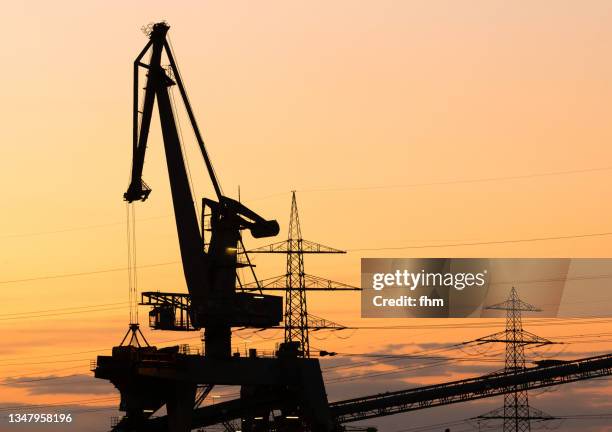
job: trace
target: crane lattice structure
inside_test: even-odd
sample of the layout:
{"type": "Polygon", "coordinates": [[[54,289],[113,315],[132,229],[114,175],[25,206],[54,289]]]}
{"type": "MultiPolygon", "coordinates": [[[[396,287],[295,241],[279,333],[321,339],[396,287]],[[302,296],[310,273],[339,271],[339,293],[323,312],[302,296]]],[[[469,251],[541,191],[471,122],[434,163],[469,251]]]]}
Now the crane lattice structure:
{"type": "MultiPolygon", "coordinates": [[[[304,254],[342,254],[347,252],[303,239],[301,229],[295,191],[292,191],[292,199],[288,235],[287,240],[250,250],[249,253],[283,253],[287,255],[286,264],[286,274],[262,280],[260,284],[262,290],[285,290],[285,344],[299,343],[298,353],[304,357],[310,357],[309,330],[332,329],[340,330],[344,327],[339,324],[307,314],[306,290],[359,290],[359,288],[316,276],[306,274],[304,268],[304,254]]],[[[246,284],[245,288],[255,288],[255,286],[246,284]]]]}
{"type": "MultiPolygon", "coordinates": [[[[522,312],[540,312],[538,308],[521,300],[515,288],[512,287],[509,298],[503,302],[486,307],[488,310],[506,310],[506,321],[505,330],[476,340],[482,343],[502,343],[506,344],[504,373],[517,375],[526,370],[525,353],[525,345],[541,346],[555,343],[540,337],[523,329],[522,322],[522,312]]],[[[512,392],[504,394],[504,406],[475,418],[479,423],[503,419],[503,432],[531,432],[531,420],[543,422],[556,419],[545,412],[530,407],[528,396],[527,383],[516,383],[511,388],[512,392]]]]}

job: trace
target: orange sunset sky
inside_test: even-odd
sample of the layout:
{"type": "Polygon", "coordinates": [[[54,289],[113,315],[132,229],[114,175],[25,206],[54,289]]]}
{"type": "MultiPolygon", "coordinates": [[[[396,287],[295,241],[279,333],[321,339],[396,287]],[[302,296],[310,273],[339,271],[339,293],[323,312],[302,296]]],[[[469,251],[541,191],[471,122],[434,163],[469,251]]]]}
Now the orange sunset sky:
{"type": "MultiPolygon", "coordinates": [[[[612,257],[611,184],[612,176],[612,2],[545,0],[535,2],[494,0],[456,1],[182,1],[9,2],[2,7],[3,52],[0,145],[1,222],[0,229],[0,391],[1,431],[28,430],[6,423],[10,412],[74,412],[75,424],[59,429],[44,426],[37,430],[106,431],[119,399],[111,385],[92,379],[88,362],[120,342],[129,322],[125,206],[121,196],[127,187],[131,162],[132,62],[147,41],[139,27],[153,21],[168,20],[174,52],[214,165],[226,195],[236,197],[240,185],[242,201],[265,217],[279,219],[282,239],[286,235],[292,189],[297,193],[304,238],[350,251],[345,256],[306,257],[306,272],[357,285],[361,257],[612,257]],[[581,235],[595,236],[557,240],[446,247],[439,245],[581,235]]],[[[410,326],[401,330],[314,332],[312,346],[344,353],[411,353],[464,341],[501,330],[500,320],[361,320],[358,293],[313,294],[308,298],[311,313],[351,326],[410,326]]],[[[185,291],[159,125],[155,113],[143,178],[154,189],[148,201],[136,206],[140,290],[185,291]]],[[[482,374],[502,367],[503,363],[471,361],[414,370],[427,364],[407,361],[333,369],[363,358],[341,356],[322,360],[330,401],[482,374]],[[377,378],[347,380],[368,372],[390,372],[377,378]]],[[[526,328],[544,337],[572,342],[550,352],[529,353],[533,357],[577,358],[612,351],[612,321],[605,319],[541,320],[526,328]]],[[[532,393],[531,404],[552,414],[612,414],[609,382],[599,380],[563,386],[556,391],[532,393]]],[[[388,432],[475,416],[502,404],[497,398],[366,422],[388,432]]],[[[146,325],[146,307],[140,310],[144,333],[156,346],[200,342],[198,333],[150,332],[146,325]]],[[[185,141],[196,194],[210,196],[211,188],[191,137],[185,141]]],[[[279,330],[256,333],[246,329],[234,338],[236,345],[271,349],[283,336],[279,330]]],[[[612,432],[612,420],[566,421],[560,431],[612,432]]],[[[260,278],[284,273],[283,257],[257,257],[260,278]]],[[[501,347],[491,347],[490,359],[501,359],[501,347]]],[[[465,357],[475,353],[445,352],[451,357],[465,357]]],[[[218,400],[236,389],[218,389],[218,400]]],[[[267,243],[246,238],[249,247],[267,243]]],[[[178,114],[186,133],[186,116],[178,114]]]]}

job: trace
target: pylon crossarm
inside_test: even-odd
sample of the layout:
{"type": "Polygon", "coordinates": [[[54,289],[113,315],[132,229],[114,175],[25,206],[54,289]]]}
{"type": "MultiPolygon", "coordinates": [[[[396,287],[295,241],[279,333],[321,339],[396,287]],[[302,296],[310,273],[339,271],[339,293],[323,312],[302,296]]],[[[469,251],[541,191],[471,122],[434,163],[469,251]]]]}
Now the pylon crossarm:
{"type": "Polygon", "coordinates": [[[485,309],[498,310],[502,310],[518,312],[519,311],[539,312],[542,310],[535,306],[525,302],[519,298],[516,288],[512,287],[509,298],[503,302],[491,305],[486,307],[485,309]]]}
{"type": "Polygon", "coordinates": [[[562,342],[554,342],[534,334],[525,330],[522,330],[521,333],[523,343],[536,344],[540,345],[540,346],[552,344],[559,344],[562,342]]]}
{"type": "Polygon", "coordinates": [[[289,241],[285,240],[256,248],[246,251],[246,253],[281,253],[285,254],[290,253],[335,253],[344,254],[346,251],[327,246],[322,244],[302,239],[298,239],[289,241]]]}
{"type": "Polygon", "coordinates": [[[503,339],[494,339],[484,338],[479,340],[480,342],[485,343],[504,343],[508,344],[509,343],[516,344],[517,346],[532,345],[536,345],[536,347],[543,346],[556,343],[552,342],[543,342],[535,341],[531,342],[527,340],[523,341],[510,339],[511,338],[503,339]]]}
{"type": "Polygon", "coordinates": [[[506,331],[502,331],[496,333],[473,340],[472,342],[481,344],[486,343],[501,342],[507,339],[506,331]]]}
{"type": "Polygon", "coordinates": [[[273,243],[263,246],[239,253],[287,253],[288,245],[286,240],[273,243]]]}
{"type": "Polygon", "coordinates": [[[281,275],[259,280],[259,286],[257,286],[256,282],[252,282],[246,283],[242,285],[242,289],[246,291],[256,290],[263,289],[261,290],[280,289],[286,289],[286,275],[281,275]]]}
{"type": "Polygon", "coordinates": [[[308,317],[308,328],[315,331],[324,329],[341,330],[346,329],[346,327],[338,323],[319,317],[309,314],[308,317]]]}
{"type": "MultiPolygon", "coordinates": [[[[360,291],[360,288],[347,284],[312,275],[304,274],[304,286],[298,289],[309,291],[360,291]]],[[[258,287],[255,282],[253,282],[241,285],[243,290],[248,291],[258,290],[261,288],[262,291],[283,291],[288,290],[287,284],[286,275],[282,275],[260,280],[260,287],[258,287]]]]}
{"type": "Polygon", "coordinates": [[[517,331],[515,336],[509,330],[505,330],[487,336],[476,339],[471,342],[478,343],[514,343],[522,345],[535,345],[542,346],[552,344],[561,344],[558,342],[554,342],[546,339],[524,330],[517,331]]]}
{"type": "Polygon", "coordinates": [[[331,280],[317,276],[305,274],[304,276],[306,288],[317,289],[347,290],[359,291],[362,289],[357,287],[347,284],[331,280]]]}
{"type": "MultiPolygon", "coordinates": [[[[542,310],[534,306],[519,300],[514,310],[516,311],[539,312],[543,311],[542,310]]],[[[504,301],[504,302],[497,304],[485,307],[485,309],[492,310],[512,310],[512,302],[508,301],[504,301]]]]}
{"type": "MultiPolygon", "coordinates": [[[[502,419],[506,418],[504,411],[504,407],[500,407],[491,411],[469,419],[470,420],[481,420],[498,419],[502,419]]],[[[529,407],[528,416],[524,416],[532,420],[555,420],[555,417],[543,411],[533,407],[529,407]]]]}
{"type": "Polygon", "coordinates": [[[307,240],[302,240],[301,243],[303,253],[334,253],[345,254],[346,251],[331,247],[318,243],[307,240]]]}

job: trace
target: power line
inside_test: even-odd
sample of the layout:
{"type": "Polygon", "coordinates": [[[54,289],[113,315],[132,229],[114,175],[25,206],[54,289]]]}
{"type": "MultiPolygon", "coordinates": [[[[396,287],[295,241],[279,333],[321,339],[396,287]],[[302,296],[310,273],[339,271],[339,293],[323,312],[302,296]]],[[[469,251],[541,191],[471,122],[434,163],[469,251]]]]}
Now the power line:
{"type": "Polygon", "coordinates": [[[4,411],[19,410],[37,408],[45,408],[51,406],[70,406],[75,404],[84,405],[100,402],[107,401],[115,401],[119,399],[115,396],[111,397],[96,398],[73,400],[64,402],[56,403],[34,404],[21,404],[18,406],[0,406],[0,411],[4,411]]]}
{"type": "Polygon", "coordinates": [[[50,309],[42,310],[30,311],[26,312],[4,313],[3,316],[27,315],[34,314],[50,312],[54,312],[72,310],[78,309],[93,308],[109,306],[118,305],[124,305],[128,303],[124,301],[122,302],[108,303],[92,305],[77,306],[71,307],[50,309]]]}
{"type": "MultiPolygon", "coordinates": [[[[90,225],[80,226],[68,228],[52,230],[26,233],[20,233],[6,234],[0,235],[0,239],[17,238],[29,237],[45,235],[50,235],[63,233],[77,231],[96,229],[109,227],[114,226],[125,225],[125,222],[113,222],[104,224],[90,225]]],[[[171,215],[166,215],[162,216],[151,217],[139,219],[139,221],[146,221],[167,218],[171,215]]]]}
{"type": "MultiPolygon", "coordinates": [[[[98,353],[101,351],[111,350],[107,347],[103,347],[105,348],[100,348],[91,350],[75,352],[58,354],[51,354],[35,356],[27,356],[24,358],[33,359],[40,358],[61,357],[69,355],[73,355],[93,353],[98,353]]],[[[190,336],[186,337],[166,340],[157,341],[156,345],[161,344],[186,340],[196,339],[200,339],[200,336],[190,336]]],[[[17,361],[25,357],[13,357],[11,358],[6,358],[0,359],[0,367],[4,365],[1,364],[2,361],[17,361]]]]}
{"type": "MultiPolygon", "coordinates": [[[[465,346],[475,341],[466,342],[431,350],[423,350],[415,353],[395,355],[375,354],[362,354],[348,353],[343,355],[364,357],[375,357],[376,359],[372,361],[365,361],[334,366],[327,368],[326,371],[332,370],[332,372],[339,370],[346,369],[380,363],[386,360],[386,363],[405,359],[426,360],[439,360],[432,363],[414,367],[407,366],[397,367],[389,371],[375,372],[370,372],[358,375],[352,375],[348,377],[341,377],[327,381],[329,384],[342,382],[360,380],[373,377],[388,375],[415,370],[419,370],[450,363],[467,362],[483,363],[484,362],[502,362],[505,360],[495,360],[491,354],[486,356],[474,357],[459,357],[429,356],[417,355],[424,352],[444,352],[465,346]]],[[[342,353],[337,354],[342,355],[342,353]]]]}
{"type": "MultiPolygon", "coordinates": [[[[324,371],[334,371],[340,369],[347,369],[375,364],[385,360],[386,363],[404,360],[441,360],[445,359],[457,361],[492,362],[502,362],[503,360],[492,359],[494,351],[486,355],[480,354],[480,357],[461,357],[433,356],[432,354],[445,352],[453,350],[460,349],[473,343],[473,341],[465,343],[461,343],[450,345],[446,347],[434,348],[403,354],[362,353],[336,353],[340,356],[368,358],[368,360],[326,367],[324,371]]],[[[607,336],[609,333],[593,333],[588,336],[607,336]]],[[[559,336],[554,339],[570,338],[574,336],[559,336]]],[[[604,342],[609,341],[591,341],[591,343],[604,342]]]]}
{"type": "MultiPolygon", "coordinates": [[[[522,175],[479,178],[473,179],[460,179],[431,182],[415,183],[391,185],[380,185],[356,187],[321,188],[297,189],[298,192],[326,192],[366,190],[373,190],[418,187],[478,183],[487,182],[515,180],[553,176],[570,175],[587,173],[608,171],[612,170],[612,167],[597,167],[591,168],[560,171],[555,171],[522,175]]],[[[125,222],[112,222],[103,224],[79,226],[53,230],[23,233],[4,234],[0,235],[0,239],[26,237],[64,233],[68,232],[86,230],[103,228],[112,226],[125,225],[125,222]]],[[[249,201],[266,199],[285,195],[290,192],[278,192],[254,198],[249,201]]],[[[170,215],[162,215],[153,217],[138,219],[142,221],[162,219],[170,217],[170,215]]]]}
{"type": "Polygon", "coordinates": [[[366,373],[358,375],[353,375],[346,377],[342,377],[334,379],[327,381],[328,384],[334,384],[344,382],[360,380],[368,378],[376,377],[400,373],[401,372],[405,372],[418,370],[425,369],[437,366],[451,362],[450,360],[442,360],[426,365],[419,366],[413,367],[398,367],[391,371],[375,372],[366,373]]]}
{"type": "MultiPolygon", "coordinates": [[[[419,356],[425,353],[437,353],[459,348],[466,345],[461,343],[446,347],[429,349],[406,354],[370,354],[348,353],[339,353],[339,355],[362,357],[373,357],[379,359],[386,360],[396,359],[400,360],[405,359],[427,359],[427,357],[419,356]]],[[[39,356],[25,356],[30,359],[37,358],[61,357],[79,354],[97,353],[108,348],[100,348],[94,350],[73,352],[61,354],[54,354],[39,356]]],[[[64,363],[76,361],[83,361],[83,359],[73,359],[69,360],[51,360],[42,362],[16,363],[10,363],[0,364],[0,367],[6,366],[30,364],[45,364],[64,363]]],[[[557,339],[572,338],[576,338],[586,336],[595,337],[602,336],[606,336],[610,333],[590,333],[592,334],[576,335],[558,336],[557,339]]],[[[160,341],[158,343],[174,342],[184,340],[189,340],[199,338],[198,336],[190,336],[192,337],[182,338],[160,341]]],[[[358,363],[352,363],[345,365],[329,366],[327,370],[346,367],[355,367],[359,365],[358,363]]],[[[40,373],[55,372],[59,369],[36,371],[31,373],[40,373]]],[[[2,359],[5,361],[17,361],[25,357],[12,357],[14,358],[2,359]]],[[[589,343],[598,343],[609,342],[606,340],[597,340],[593,341],[589,341],[589,343]]],[[[440,357],[440,359],[445,358],[467,360],[475,360],[468,358],[458,358],[440,357]]],[[[251,344],[268,342],[266,339],[261,341],[251,342],[251,344]]],[[[359,364],[366,364],[371,363],[371,361],[364,361],[359,364]]],[[[376,329],[386,329],[383,327],[372,327],[376,329]]],[[[60,369],[65,370],[74,368],[74,367],[60,369]]],[[[19,376],[22,377],[29,374],[26,373],[19,376]]],[[[462,326],[452,326],[459,329],[462,326]]],[[[577,342],[567,342],[571,344],[577,342]]]]}
{"type": "MultiPolygon", "coordinates": [[[[67,370],[75,369],[87,366],[89,367],[89,365],[79,365],[59,369],[43,370],[25,372],[18,376],[8,376],[0,377],[0,380],[15,379],[26,377],[30,375],[50,373],[67,370]]],[[[56,354],[41,356],[26,356],[30,359],[35,358],[42,358],[54,356],[62,356],[87,353],[98,353],[101,351],[108,350],[108,348],[102,348],[95,350],[83,351],[74,353],[56,354]]],[[[191,337],[180,338],[168,340],[158,341],[156,345],[186,340],[199,339],[201,338],[198,336],[189,336],[191,337]]],[[[44,362],[29,363],[32,364],[50,364],[76,361],[80,361],[76,359],[74,360],[52,360],[44,362]]],[[[41,380],[62,379],[70,378],[72,376],[64,376],[41,377],[41,380]]],[[[262,340],[260,341],[250,342],[250,345],[269,342],[271,340],[262,340]]],[[[4,360],[13,361],[21,359],[19,358],[12,358],[8,359],[2,359],[4,360]]],[[[13,364],[0,364],[0,367],[12,365],[13,364]]],[[[21,364],[29,364],[27,363],[18,363],[21,364]]]]}
{"type": "Polygon", "coordinates": [[[449,426],[453,426],[463,424],[466,420],[457,420],[453,421],[422,426],[413,427],[405,429],[400,429],[393,432],[423,432],[431,430],[449,426]]]}
{"type": "Polygon", "coordinates": [[[348,249],[349,252],[364,251],[397,250],[416,249],[439,248],[474,246],[518,243],[560,240],[608,236],[612,235],[612,232],[601,232],[599,233],[591,233],[571,235],[565,235],[545,237],[539,237],[516,239],[510,239],[487,241],[449,243],[445,244],[425,245],[415,245],[391,247],[361,248],[348,249]]]}
{"type": "MultiPolygon", "coordinates": [[[[343,326],[343,330],[372,330],[376,331],[385,330],[401,330],[444,329],[468,329],[489,328],[492,322],[488,321],[481,323],[463,323],[433,324],[411,325],[391,325],[369,326],[351,326],[349,325],[343,326]]],[[[581,317],[577,316],[564,318],[526,318],[531,326],[567,326],[584,325],[608,323],[612,321],[612,317],[606,316],[594,316],[586,315],[581,317]]],[[[488,320],[499,321],[504,318],[489,318],[488,320]]],[[[267,329],[281,329],[284,327],[276,326],[267,329]]],[[[337,332],[342,330],[332,330],[330,331],[337,332]]],[[[236,331],[240,331],[243,329],[237,329],[236,331]]],[[[456,318],[458,320],[463,318],[456,318]]]]}
{"type": "MultiPolygon", "coordinates": [[[[63,308],[52,309],[24,312],[20,312],[5,314],[10,316],[0,318],[0,321],[26,319],[36,318],[76,314],[94,312],[108,311],[122,309],[127,302],[114,302],[116,303],[111,303],[63,308]],[[122,306],[110,307],[105,306],[112,306],[115,305],[120,305],[122,306]]],[[[601,303],[601,301],[595,300],[590,301],[572,302],[572,303],[601,303]]],[[[345,327],[348,329],[371,329],[368,327],[345,327]]],[[[381,327],[372,327],[375,329],[379,329],[381,327]]],[[[556,318],[554,319],[558,321],[560,319],[556,318]]],[[[608,274],[606,277],[610,277],[608,274]]]]}
{"type": "Polygon", "coordinates": [[[494,364],[504,363],[504,359],[489,358],[492,356],[470,357],[456,357],[434,356],[395,356],[397,357],[378,358],[365,361],[329,367],[324,369],[324,372],[331,372],[335,373],[340,370],[343,371],[347,369],[350,369],[374,365],[382,363],[387,364],[400,361],[408,360],[446,362],[463,362],[486,363],[496,363],[494,364]]]}
{"type": "MultiPolygon", "coordinates": [[[[467,419],[461,419],[463,420],[458,420],[440,423],[395,430],[394,432],[424,432],[434,430],[442,430],[439,428],[460,425],[465,423],[467,419]]],[[[555,416],[556,419],[583,420],[587,420],[608,419],[612,418],[612,413],[603,413],[599,414],[573,414],[569,415],[555,416]]]]}
{"type": "Polygon", "coordinates": [[[102,308],[96,309],[82,310],[70,311],[66,312],[50,313],[37,315],[23,316],[0,318],[0,321],[23,320],[27,320],[35,318],[45,318],[49,317],[70,315],[86,313],[99,312],[115,311],[116,310],[124,309],[124,306],[117,306],[115,307],[102,308]]]}
{"type": "Polygon", "coordinates": [[[502,181],[527,179],[534,178],[554,176],[579,174],[586,173],[607,171],[612,170],[612,167],[600,167],[598,168],[576,169],[575,170],[557,171],[520,175],[493,177],[478,178],[472,179],[458,179],[441,181],[390,185],[369,186],[355,187],[322,188],[304,189],[298,189],[299,192],[338,192],[351,191],[374,190],[433,186],[479,183],[502,181]]]}
{"type": "MultiPolygon", "coordinates": [[[[116,302],[114,303],[105,303],[94,305],[76,306],[64,308],[47,309],[25,312],[17,312],[6,314],[4,318],[0,318],[1,321],[47,317],[53,316],[105,311],[120,309],[129,302],[116,302]],[[115,307],[106,307],[109,306],[113,306],[115,305],[122,305],[115,307]]],[[[576,302],[572,302],[567,304],[584,303],[600,303],[603,301],[610,301],[611,299],[601,299],[597,300],[576,302]]],[[[610,278],[612,275],[601,275],[592,278],[610,278]]],[[[565,280],[587,279],[586,277],[584,278],[568,278],[565,280]]],[[[357,329],[368,329],[365,327],[360,327],[357,329]]]]}
{"type": "Polygon", "coordinates": [[[345,377],[341,377],[327,381],[328,384],[333,384],[351,381],[361,380],[369,378],[383,376],[412,371],[426,369],[451,363],[456,363],[464,361],[469,361],[473,362],[479,360],[474,358],[462,360],[464,359],[455,360],[452,358],[447,358],[447,359],[434,362],[429,364],[413,367],[406,366],[402,367],[397,367],[389,371],[373,372],[366,373],[358,375],[352,375],[345,377]]]}
{"type": "MultiPolygon", "coordinates": [[[[422,356],[421,359],[438,360],[433,363],[412,367],[408,366],[398,367],[390,371],[376,372],[370,372],[359,375],[346,377],[340,377],[327,382],[334,383],[359,380],[375,376],[387,375],[415,370],[425,369],[449,363],[468,362],[474,362],[478,363],[487,362],[499,363],[504,361],[502,360],[493,359],[492,353],[486,356],[474,357],[447,357],[439,356],[435,357],[431,356],[422,356]]],[[[339,369],[348,369],[361,366],[381,363],[383,360],[387,360],[387,363],[398,360],[413,359],[420,359],[412,354],[413,356],[408,355],[404,356],[397,356],[394,358],[384,358],[384,355],[372,361],[360,362],[351,364],[341,365],[337,367],[331,367],[325,370],[334,369],[334,372],[339,369]]],[[[423,350],[419,352],[442,352],[460,348],[468,343],[460,343],[444,348],[439,349],[423,350]]]]}
{"type": "Polygon", "coordinates": [[[12,363],[4,364],[0,365],[0,367],[12,366],[33,365],[47,364],[56,363],[66,363],[77,362],[77,361],[81,362],[85,362],[91,360],[88,358],[83,358],[79,359],[59,360],[50,361],[36,362],[24,362],[12,363]]]}
{"type": "Polygon", "coordinates": [[[421,370],[444,365],[466,361],[477,362],[483,359],[457,359],[450,358],[446,359],[427,364],[418,366],[408,366],[396,367],[393,369],[388,371],[374,372],[369,372],[358,375],[352,375],[343,377],[339,377],[325,382],[329,384],[334,384],[352,381],[356,381],[376,377],[391,375],[399,373],[403,373],[417,370],[421,370]]]}
{"type": "MultiPolygon", "coordinates": [[[[90,365],[85,364],[81,364],[83,365],[72,366],[61,368],[53,369],[49,369],[41,371],[36,371],[24,372],[20,375],[16,376],[8,376],[0,377],[4,384],[6,384],[6,381],[11,380],[19,379],[33,375],[43,373],[49,373],[60,372],[68,370],[72,370],[85,367],[90,365]]],[[[52,379],[65,378],[65,376],[56,376],[52,379]]]]}
{"type": "MultiPolygon", "coordinates": [[[[408,366],[396,367],[392,370],[379,372],[370,372],[358,375],[353,375],[346,377],[340,377],[327,381],[329,384],[351,381],[380,376],[395,374],[397,373],[425,369],[450,363],[456,363],[464,361],[478,362],[484,359],[482,358],[462,358],[440,357],[438,361],[418,366],[408,366]]],[[[456,344],[442,350],[443,352],[466,344],[456,344]]],[[[369,363],[380,363],[384,358],[380,358],[369,363]]],[[[337,369],[350,368],[350,365],[346,365],[337,369]]],[[[494,359],[489,359],[484,362],[490,362],[494,359]]],[[[429,350],[425,350],[422,352],[431,351],[429,350]]]]}
{"type": "MultiPolygon", "coordinates": [[[[24,379],[19,379],[19,381],[17,384],[29,383],[36,382],[53,380],[60,379],[66,379],[74,377],[78,375],[69,375],[65,376],[45,376],[22,380],[24,379]]],[[[10,377],[5,379],[5,380],[9,380],[14,378],[15,377],[10,377]]],[[[78,366],[80,367],[84,367],[84,365],[82,366],[78,366]]]]}
{"type": "MultiPolygon", "coordinates": [[[[487,245],[505,244],[546,241],[560,240],[584,238],[610,236],[612,232],[601,232],[597,233],[592,233],[529,238],[486,241],[449,243],[445,244],[396,246],[346,249],[348,252],[367,251],[398,250],[415,249],[440,248],[487,245]]],[[[80,272],[40,276],[25,278],[4,280],[0,280],[0,284],[8,284],[44,280],[74,277],[98,274],[124,271],[128,270],[128,267],[117,267],[113,268],[95,270],[80,272]]],[[[137,268],[148,268],[178,264],[181,261],[168,261],[170,262],[157,263],[138,266],[137,268]]]]}
{"type": "MultiPolygon", "coordinates": [[[[58,354],[52,354],[36,356],[27,356],[28,359],[62,357],[73,355],[95,353],[109,349],[106,347],[92,350],[73,352],[58,354]]],[[[16,364],[20,365],[25,364],[48,364],[74,361],[78,360],[51,360],[43,362],[29,363],[9,363],[2,364],[3,361],[18,361],[27,357],[13,357],[9,358],[4,358],[0,360],[0,367],[16,364]]],[[[426,353],[442,352],[458,348],[466,345],[463,343],[458,343],[449,346],[424,350],[420,350],[412,353],[405,354],[405,356],[411,356],[426,353]]],[[[590,333],[579,335],[571,335],[555,336],[556,339],[569,339],[585,336],[592,337],[602,337],[612,334],[607,332],[590,333]]],[[[380,330],[398,329],[401,330],[415,328],[421,328],[420,326],[410,327],[403,326],[399,327],[388,327],[378,326],[376,327],[367,327],[371,329],[380,330]]],[[[170,342],[175,342],[184,340],[199,339],[199,336],[191,336],[189,337],[158,341],[157,344],[162,344],[170,342]]],[[[378,354],[340,353],[340,355],[353,356],[379,356],[378,354]]],[[[456,324],[449,327],[456,328],[469,328],[472,326],[460,325],[456,324]]],[[[251,342],[251,344],[267,342],[266,340],[251,342]]],[[[380,354],[380,356],[397,357],[399,355],[386,355],[380,354]]],[[[449,328],[446,324],[442,329],[449,328]]],[[[607,342],[605,341],[595,341],[598,342],[607,342]]],[[[240,330],[233,330],[236,332],[240,330]]]]}
{"type": "MultiPolygon", "coordinates": [[[[123,271],[127,271],[129,267],[117,267],[115,268],[111,268],[80,272],[51,275],[39,276],[27,278],[4,280],[0,280],[0,284],[7,284],[27,282],[33,281],[55,279],[66,278],[90,275],[123,271]]],[[[180,261],[168,261],[170,262],[165,262],[138,266],[138,268],[148,268],[164,266],[180,263],[180,261]]]]}

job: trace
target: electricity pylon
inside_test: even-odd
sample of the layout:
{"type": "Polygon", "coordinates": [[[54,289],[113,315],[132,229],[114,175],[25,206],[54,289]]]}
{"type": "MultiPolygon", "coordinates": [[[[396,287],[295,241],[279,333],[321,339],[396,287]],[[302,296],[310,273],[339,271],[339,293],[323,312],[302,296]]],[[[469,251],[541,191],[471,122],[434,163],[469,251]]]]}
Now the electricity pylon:
{"type": "Polygon", "coordinates": [[[248,251],[248,253],[282,253],[287,255],[286,264],[286,274],[279,276],[261,280],[258,287],[252,284],[247,284],[242,287],[246,289],[281,290],[285,291],[285,343],[299,343],[299,356],[310,357],[309,330],[332,329],[340,330],[344,328],[342,325],[307,314],[306,291],[311,290],[325,291],[340,290],[360,290],[360,288],[316,276],[306,274],[304,268],[304,254],[341,254],[347,252],[303,239],[301,229],[295,191],[292,191],[292,201],[287,241],[278,242],[248,251]]]}
{"type": "MultiPolygon", "coordinates": [[[[486,309],[506,311],[506,323],[505,330],[476,340],[481,343],[502,343],[506,344],[504,373],[517,375],[525,370],[525,345],[531,345],[540,346],[555,343],[524,330],[522,326],[522,311],[537,312],[542,310],[521,300],[518,296],[516,289],[512,287],[509,297],[506,301],[486,307],[486,309]]],[[[554,420],[553,417],[539,410],[529,407],[528,392],[525,384],[515,384],[511,386],[511,392],[504,394],[504,406],[475,418],[478,423],[489,420],[503,420],[503,432],[531,432],[531,420],[538,421],[554,420]]]]}

